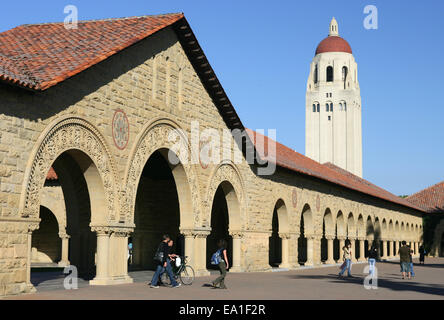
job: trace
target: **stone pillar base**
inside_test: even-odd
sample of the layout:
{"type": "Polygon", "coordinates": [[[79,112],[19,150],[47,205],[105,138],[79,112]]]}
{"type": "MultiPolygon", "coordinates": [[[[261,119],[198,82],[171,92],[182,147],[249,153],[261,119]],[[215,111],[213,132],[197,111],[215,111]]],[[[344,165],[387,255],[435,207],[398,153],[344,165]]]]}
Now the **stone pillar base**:
{"type": "Polygon", "coordinates": [[[336,261],[332,259],[330,260],[328,260],[324,261],[324,264],[336,264],[336,261]]]}
{"type": "Polygon", "coordinates": [[[195,270],[195,276],[198,277],[206,276],[210,276],[210,271],[206,269],[203,270],[203,269],[199,270],[195,270]]]}
{"type": "Polygon", "coordinates": [[[366,260],[363,256],[361,259],[361,257],[356,261],[361,262],[365,262],[366,260]]]}
{"type": "Polygon", "coordinates": [[[35,293],[37,291],[35,287],[30,283],[29,283],[27,284],[26,285],[26,293],[35,293]]]}
{"type": "Polygon", "coordinates": [[[58,266],[61,267],[65,267],[70,265],[70,262],[68,261],[60,261],[59,263],[58,261],[58,266]]]}
{"type": "Polygon", "coordinates": [[[240,268],[242,267],[237,266],[233,266],[235,267],[231,267],[230,270],[229,268],[230,272],[240,272],[244,271],[240,268]]]}
{"type": "Polygon", "coordinates": [[[304,263],[304,266],[314,266],[314,263],[312,261],[308,261],[304,263]]]}
{"type": "Polygon", "coordinates": [[[109,285],[128,284],[133,283],[133,279],[131,277],[127,276],[121,276],[123,277],[105,278],[101,278],[103,279],[97,278],[89,281],[90,286],[91,285],[109,285]]]}

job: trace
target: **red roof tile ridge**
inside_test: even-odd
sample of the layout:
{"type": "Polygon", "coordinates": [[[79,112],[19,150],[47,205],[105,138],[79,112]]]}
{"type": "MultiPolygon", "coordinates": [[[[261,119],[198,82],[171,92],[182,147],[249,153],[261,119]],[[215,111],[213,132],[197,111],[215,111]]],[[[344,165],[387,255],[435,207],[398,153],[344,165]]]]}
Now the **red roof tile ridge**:
{"type": "Polygon", "coordinates": [[[444,180],[442,181],[437,183],[419,191],[418,191],[407,197],[405,198],[407,199],[411,199],[411,198],[428,191],[434,189],[435,189],[440,186],[444,187],[444,180]]]}
{"type": "MultiPolygon", "coordinates": [[[[175,13],[156,14],[148,15],[122,17],[106,18],[100,19],[78,20],[78,23],[101,22],[123,20],[142,18],[158,17],[169,16],[181,15],[184,16],[184,12],[177,12],[175,13]]],[[[6,30],[7,31],[17,28],[21,27],[34,26],[55,25],[64,24],[64,22],[58,21],[54,22],[38,23],[30,23],[22,24],[17,26],[12,29],[6,30]]]]}

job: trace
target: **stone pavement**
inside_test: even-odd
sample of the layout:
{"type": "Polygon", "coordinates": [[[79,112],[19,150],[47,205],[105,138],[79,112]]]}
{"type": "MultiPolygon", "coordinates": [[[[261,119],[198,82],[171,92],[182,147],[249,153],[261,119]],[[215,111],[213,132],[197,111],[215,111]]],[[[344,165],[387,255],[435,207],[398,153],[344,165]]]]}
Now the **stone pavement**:
{"type": "Polygon", "coordinates": [[[125,299],[133,300],[142,299],[225,299],[245,299],[249,300],[272,299],[284,300],[289,299],[444,299],[444,258],[426,258],[426,266],[415,265],[416,278],[409,280],[401,280],[399,262],[395,261],[381,262],[377,263],[378,271],[378,289],[366,290],[363,285],[364,276],[363,271],[366,264],[354,264],[352,270],[353,278],[338,278],[338,266],[330,266],[319,268],[302,268],[294,271],[259,273],[228,273],[226,283],[229,288],[228,290],[215,289],[203,286],[216,276],[197,278],[193,286],[182,286],[176,289],[165,287],[157,289],[151,289],[146,283],[149,279],[149,273],[143,280],[143,273],[139,274],[137,281],[147,281],[115,286],[87,286],[74,290],[42,290],[37,293],[7,298],[11,299],[125,299]]]}

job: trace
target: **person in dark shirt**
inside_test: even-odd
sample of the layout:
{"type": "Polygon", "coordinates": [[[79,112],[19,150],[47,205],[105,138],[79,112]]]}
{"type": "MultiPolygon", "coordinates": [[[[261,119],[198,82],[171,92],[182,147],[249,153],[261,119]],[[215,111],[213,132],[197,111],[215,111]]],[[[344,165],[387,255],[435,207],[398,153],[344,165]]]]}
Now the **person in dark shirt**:
{"type": "Polygon", "coordinates": [[[425,258],[425,253],[426,253],[423,245],[422,244],[419,248],[419,255],[420,253],[419,262],[420,264],[424,264],[425,258]]]}
{"type": "Polygon", "coordinates": [[[411,279],[410,264],[410,256],[411,248],[406,245],[406,241],[402,241],[402,245],[399,250],[398,253],[400,256],[401,269],[402,275],[402,279],[405,279],[406,273],[408,274],[408,279],[411,279]]]}
{"type": "Polygon", "coordinates": [[[170,255],[170,247],[167,245],[170,240],[169,235],[164,235],[162,239],[163,239],[159,246],[158,250],[161,254],[158,256],[156,252],[156,258],[161,260],[156,260],[157,266],[151,282],[151,288],[159,288],[158,283],[161,274],[166,270],[170,279],[172,287],[175,288],[179,287],[180,285],[175,279],[171,267],[169,253],[170,255]]]}
{"type": "Polygon", "coordinates": [[[211,284],[213,288],[227,289],[226,285],[225,284],[225,279],[229,265],[227,255],[227,244],[226,240],[222,239],[218,241],[219,263],[220,276],[216,279],[211,284]]]}
{"type": "Polygon", "coordinates": [[[378,256],[378,252],[374,242],[370,249],[368,254],[369,272],[371,275],[374,273],[376,260],[378,256]]]}

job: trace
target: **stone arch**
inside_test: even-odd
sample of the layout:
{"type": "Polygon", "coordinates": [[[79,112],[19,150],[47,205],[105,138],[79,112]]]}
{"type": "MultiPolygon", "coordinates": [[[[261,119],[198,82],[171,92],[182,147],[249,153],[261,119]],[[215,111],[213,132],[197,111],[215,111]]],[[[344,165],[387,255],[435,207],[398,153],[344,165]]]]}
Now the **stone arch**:
{"type": "Polygon", "coordinates": [[[368,216],[366,222],[366,236],[367,236],[369,240],[374,240],[374,229],[373,222],[370,216],[368,216]]]}
{"type": "Polygon", "coordinates": [[[394,227],[394,237],[395,241],[399,241],[400,235],[400,225],[398,221],[396,219],[394,227]]]}
{"type": "Polygon", "coordinates": [[[276,201],[274,206],[272,215],[271,228],[271,235],[269,238],[269,262],[270,266],[274,267],[278,266],[282,263],[288,267],[288,243],[284,241],[289,237],[290,228],[289,224],[288,211],[284,200],[281,198],[276,201]]]}
{"type": "Polygon", "coordinates": [[[354,217],[352,212],[350,212],[347,218],[347,237],[350,238],[355,238],[357,234],[356,225],[354,217]]]}
{"type": "Polygon", "coordinates": [[[388,227],[387,222],[385,218],[383,218],[381,226],[381,237],[383,238],[387,238],[388,236],[388,227]]]}
{"type": "Polygon", "coordinates": [[[388,238],[389,236],[392,240],[394,237],[394,230],[393,221],[394,220],[390,219],[388,225],[388,238]]]}
{"type": "Polygon", "coordinates": [[[208,226],[211,219],[211,210],[214,197],[219,186],[223,188],[225,193],[229,212],[230,227],[230,232],[237,232],[243,230],[244,212],[245,209],[244,202],[245,197],[244,192],[244,185],[239,172],[234,164],[229,161],[225,161],[215,168],[209,180],[208,189],[206,193],[206,199],[204,203],[205,209],[203,218],[204,226],[208,226]]]}
{"type": "Polygon", "coordinates": [[[51,123],[45,131],[40,136],[32,153],[25,172],[24,187],[20,203],[20,211],[23,217],[37,218],[39,213],[41,195],[47,173],[54,162],[62,153],[72,150],[79,151],[92,162],[90,166],[86,168],[84,174],[89,189],[92,213],[96,214],[91,217],[92,222],[114,221],[118,197],[116,172],[112,156],[102,135],[92,124],[82,118],[66,116],[51,123]]]}
{"type": "Polygon", "coordinates": [[[339,210],[336,217],[336,232],[339,239],[339,237],[343,237],[345,238],[347,234],[345,217],[341,210],[339,210]]]}
{"type": "Polygon", "coordinates": [[[366,234],[365,225],[364,219],[362,214],[359,214],[357,222],[357,234],[359,238],[365,238],[366,234]]]}
{"type": "Polygon", "coordinates": [[[192,165],[196,159],[189,145],[187,137],[185,133],[178,124],[168,119],[158,119],[147,124],[136,138],[136,141],[131,150],[125,174],[125,186],[122,207],[123,216],[121,218],[131,222],[134,222],[134,210],[139,182],[145,165],[152,154],[157,151],[161,151],[168,157],[170,166],[175,180],[179,199],[181,229],[188,229],[192,228],[200,222],[200,199],[197,175],[192,165]]]}
{"type": "Polygon", "coordinates": [[[325,230],[325,235],[328,236],[335,236],[335,226],[333,218],[333,215],[330,209],[328,208],[327,208],[324,213],[323,222],[324,220],[325,230]]]}

